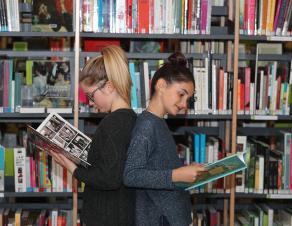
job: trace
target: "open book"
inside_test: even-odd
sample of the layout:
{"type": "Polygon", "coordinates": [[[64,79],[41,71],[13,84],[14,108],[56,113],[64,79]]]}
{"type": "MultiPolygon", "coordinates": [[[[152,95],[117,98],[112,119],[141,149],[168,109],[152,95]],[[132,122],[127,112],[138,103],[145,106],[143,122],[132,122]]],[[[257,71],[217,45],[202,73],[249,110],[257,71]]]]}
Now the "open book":
{"type": "Polygon", "coordinates": [[[34,146],[38,149],[46,151],[50,154],[50,152],[59,152],[64,154],[68,158],[78,165],[82,165],[85,167],[91,166],[87,161],[87,157],[90,147],[91,143],[91,139],[84,134],[65,120],[57,113],[51,113],[41,124],[36,130],[30,126],[27,126],[28,136],[28,142],[34,146]]]}
{"type": "Polygon", "coordinates": [[[183,188],[186,190],[190,190],[200,186],[218,179],[232,174],[240,171],[246,169],[247,166],[246,166],[244,158],[244,153],[241,152],[227,157],[212,163],[207,164],[203,167],[205,167],[206,171],[205,173],[197,177],[194,183],[177,183],[176,186],[183,188]]]}

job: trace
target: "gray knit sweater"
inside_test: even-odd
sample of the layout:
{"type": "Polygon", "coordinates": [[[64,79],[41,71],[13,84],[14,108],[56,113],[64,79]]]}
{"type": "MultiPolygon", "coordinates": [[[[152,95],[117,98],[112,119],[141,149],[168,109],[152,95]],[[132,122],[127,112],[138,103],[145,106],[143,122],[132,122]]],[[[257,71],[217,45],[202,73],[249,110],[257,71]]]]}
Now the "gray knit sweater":
{"type": "Polygon", "coordinates": [[[136,222],[137,226],[154,226],[159,225],[159,220],[163,215],[171,226],[188,226],[191,222],[191,205],[189,193],[182,190],[177,189],[172,182],[172,170],[181,166],[181,163],[176,153],[176,146],[173,138],[164,119],[162,119],[145,110],[138,118],[134,129],[131,142],[128,151],[128,155],[124,172],[124,181],[125,185],[138,188],[136,192],[136,222]]]}

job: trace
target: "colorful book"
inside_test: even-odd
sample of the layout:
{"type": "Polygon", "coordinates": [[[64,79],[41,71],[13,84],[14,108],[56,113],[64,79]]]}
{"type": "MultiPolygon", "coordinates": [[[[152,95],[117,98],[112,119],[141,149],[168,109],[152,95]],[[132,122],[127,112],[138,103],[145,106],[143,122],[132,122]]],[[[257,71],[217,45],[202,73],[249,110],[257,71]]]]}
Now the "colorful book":
{"type": "Polygon", "coordinates": [[[185,189],[186,190],[191,190],[197,187],[213,181],[227,176],[243,170],[247,168],[244,157],[245,153],[239,153],[227,157],[215,162],[211,163],[205,165],[206,172],[201,175],[197,177],[194,183],[176,183],[177,187],[180,187],[185,189]]]}

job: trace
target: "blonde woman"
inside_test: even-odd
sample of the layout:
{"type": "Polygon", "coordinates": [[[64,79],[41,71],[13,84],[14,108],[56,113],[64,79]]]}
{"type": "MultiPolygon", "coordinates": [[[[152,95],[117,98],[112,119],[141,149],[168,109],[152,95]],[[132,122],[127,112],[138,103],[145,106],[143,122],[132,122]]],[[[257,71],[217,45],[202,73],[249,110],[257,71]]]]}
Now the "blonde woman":
{"type": "Polygon", "coordinates": [[[101,52],[102,56],[91,59],[85,66],[80,75],[80,83],[81,87],[87,96],[91,105],[95,107],[100,112],[107,112],[109,113],[99,124],[95,132],[90,150],[88,154],[88,161],[92,166],[86,169],[75,165],[75,164],[62,155],[54,155],[55,159],[72,173],[75,178],[85,183],[85,188],[83,196],[83,208],[81,216],[81,220],[88,226],[130,226],[134,225],[135,198],[135,190],[124,187],[122,180],[123,172],[126,159],[126,153],[130,141],[131,133],[136,120],[136,113],[131,109],[130,102],[130,97],[131,81],[128,69],[127,60],[123,51],[120,47],[114,46],[107,46],[101,52]]]}

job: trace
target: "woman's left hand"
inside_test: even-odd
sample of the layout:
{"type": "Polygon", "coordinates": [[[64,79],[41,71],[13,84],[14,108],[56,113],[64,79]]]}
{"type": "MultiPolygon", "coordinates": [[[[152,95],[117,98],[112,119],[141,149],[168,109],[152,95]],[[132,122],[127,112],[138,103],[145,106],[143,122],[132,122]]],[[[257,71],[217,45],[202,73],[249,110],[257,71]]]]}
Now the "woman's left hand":
{"type": "Polygon", "coordinates": [[[74,171],[77,167],[75,163],[70,160],[65,156],[61,153],[51,152],[52,157],[56,160],[56,162],[60,164],[62,166],[68,169],[71,174],[73,174],[74,171]]]}

